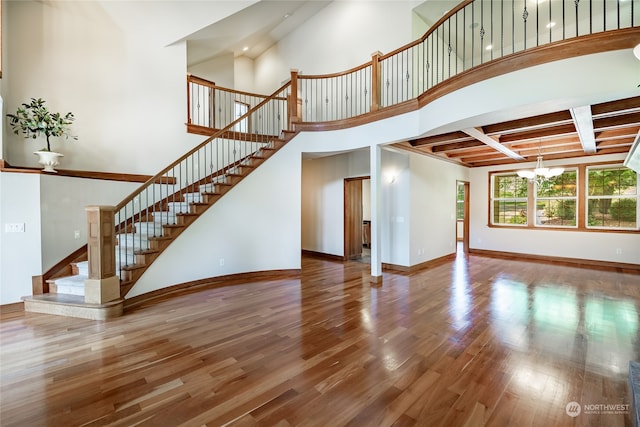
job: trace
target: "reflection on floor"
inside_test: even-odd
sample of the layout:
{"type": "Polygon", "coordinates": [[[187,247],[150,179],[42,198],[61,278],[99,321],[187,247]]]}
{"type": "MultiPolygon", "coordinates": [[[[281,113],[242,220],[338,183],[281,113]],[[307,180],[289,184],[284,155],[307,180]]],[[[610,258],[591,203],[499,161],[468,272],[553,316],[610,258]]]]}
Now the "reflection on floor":
{"type": "Polygon", "coordinates": [[[371,249],[366,247],[363,247],[361,256],[353,260],[362,263],[370,264],[371,262],[371,249]]]}
{"type": "Polygon", "coordinates": [[[303,256],[300,277],[268,277],[248,283],[240,279],[210,288],[179,292],[127,309],[124,316],[104,323],[29,312],[0,318],[0,381],[2,426],[132,425],[341,426],[568,426],[632,426],[628,378],[629,360],[640,360],[640,280],[639,275],[469,255],[409,274],[385,272],[382,285],[372,287],[368,274],[371,266],[358,262],[342,262],[303,256]]]}

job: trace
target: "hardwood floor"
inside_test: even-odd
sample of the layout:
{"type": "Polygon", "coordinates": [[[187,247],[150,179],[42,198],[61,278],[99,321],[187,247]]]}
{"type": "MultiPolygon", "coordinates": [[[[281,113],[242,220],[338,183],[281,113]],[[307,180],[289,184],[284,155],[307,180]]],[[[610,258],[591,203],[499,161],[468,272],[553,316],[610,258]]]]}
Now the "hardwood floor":
{"type": "Polygon", "coordinates": [[[629,359],[640,360],[640,276],[539,263],[459,256],[456,261],[410,275],[384,273],[384,284],[372,288],[366,279],[367,264],[303,258],[301,279],[269,280],[185,293],[131,309],[123,317],[104,322],[29,313],[6,314],[0,322],[1,426],[147,425],[151,426],[198,425],[359,426],[631,426],[627,380],[629,359]],[[567,403],[574,401],[581,405],[578,417],[567,416],[567,403]],[[619,414],[606,413],[616,403],[619,414]]]}

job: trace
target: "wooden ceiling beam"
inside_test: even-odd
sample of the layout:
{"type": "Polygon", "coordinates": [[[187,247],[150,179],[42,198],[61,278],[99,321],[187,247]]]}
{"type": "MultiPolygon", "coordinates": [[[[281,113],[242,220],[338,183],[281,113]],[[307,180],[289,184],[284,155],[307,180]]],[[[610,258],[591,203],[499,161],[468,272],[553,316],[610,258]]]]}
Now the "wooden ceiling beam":
{"type": "Polygon", "coordinates": [[[587,153],[591,154],[596,152],[596,146],[592,114],[590,105],[572,108],[571,107],[570,111],[574,124],[584,151],[587,153]]]}
{"type": "Polygon", "coordinates": [[[635,113],[623,114],[601,118],[595,118],[593,122],[595,132],[603,131],[609,129],[618,128],[622,128],[640,126],[640,112],[633,112],[635,113]]]}
{"type": "Polygon", "coordinates": [[[520,132],[537,128],[563,124],[567,124],[572,122],[571,114],[567,110],[540,115],[527,118],[514,120],[491,125],[483,126],[484,132],[488,135],[500,135],[508,133],[520,132]]]}
{"type": "Polygon", "coordinates": [[[631,127],[618,128],[603,130],[605,131],[596,132],[596,141],[605,141],[603,140],[622,138],[635,137],[640,129],[640,126],[629,126],[631,127]]]}
{"type": "Polygon", "coordinates": [[[445,144],[434,146],[432,147],[431,151],[435,153],[441,152],[452,151],[477,147],[486,147],[485,143],[475,140],[468,141],[453,143],[445,144]]]}
{"type": "Polygon", "coordinates": [[[565,124],[544,128],[528,131],[504,135],[500,137],[500,142],[504,143],[535,140],[550,137],[557,137],[561,135],[565,136],[572,135],[576,135],[576,130],[574,125],[571,123],[569,124],[565,124]]]}
{"type": "Polygon", "coordinates": [[[508,148],[495,138],[487,135],[481,129],[477,128],[468,128],[463,130],[463,132],[482,142],[498,151],[515,160],[523,160],[522,156],[508,148]]]}
{"type": "Polygon", "coordinates": [[[606,148],[622,146],[626,146],[630,147],[633,143],[635,141],[635,137],[629,137],[627,138],[621,138],[605,140],[597,143],[598,149],[602,148],[606,148]]]}
{"type": "Polygon", "coordinates": [[[591,109],[594,117],[596,116],[629,110],[633,110],[637,109],[640,110],[640,96],[636,96],[638,97],[634,97],[597,104],[592,105],[591,109]]]}
{"type": "Polygon", "coordinates": [[[430,136],[409,140],[409,143],[414,147],[426,145],[433,145],[441,143],[448,143],[466,141],[472,140],[473,139],[463,132],[457,131],[439,135],[430,136]]]}

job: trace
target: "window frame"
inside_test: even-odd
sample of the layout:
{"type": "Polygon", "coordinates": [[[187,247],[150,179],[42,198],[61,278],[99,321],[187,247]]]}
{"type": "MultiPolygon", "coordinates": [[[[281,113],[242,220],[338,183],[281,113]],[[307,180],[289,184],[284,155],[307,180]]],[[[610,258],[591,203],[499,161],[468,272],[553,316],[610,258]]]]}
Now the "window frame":
{"type": "Polygon", "coordinates": [[[636,175],[636,192],[635,196],[614,195],[594,196],[589,196],[589,174],[590,170],[611,170],[630,169],[619,163],[615,164],[603,165],[587,165],[585,168],[585,207],[584,214],[585,228],[594,231],[640,231],[640,193],[638,190],[638,184],[640,184],[640,174],[632,170],[636,175]],[[593,226],[589,225],[589,201],[599,199],[597,200],[606,199],[616,200],[625,199],[635,199],[636,203],[636,227],[614,227],[601,225],[599,226],[593,226]]]}
{"type": "MultiPolygon", "coordinates": [[[[495,191],[494,192],[495,177],[500,176],[513,176],[519,179],[524,179],[517,176],[516,171],[510,172],[501,171],[501,172],[492,173],[490,179],[490,186],[489,190],[490,194],[489,213],[489,225],[496,227],[511,227],[524,228],[528,227],[530,212],[530,201],[528,195],[524,197],[513,197],[509,198],[499,197],[494,197],[495,191]],[[495,216],[495,202],[504,201],[512,201],[516,203],[521,202],[526,202],[526,222],[521,224],[515,223],[500,223],[494,222],[495,216]]],[[[530,192],[528,188],[526,192],[530,192]]]]}
{"type": "MultiPolygon", "coordinates": [[[[250,110],[250,106],[248,103],[237,100],[234,100],[234,121],[237,120],[244,115],[250,110]],[[239,113],[238,112],[239,107],[244,110],[239,113]]],[[[249,117],[246,118],[235,124],[232,131],[243,133],[249,133],[249,117]]]]}
{"type": "MultiPolygon", "coordinates": [[[[606,228],[587,226],[588,221],[587,196],[587,168],[620,168],[624,167],[621,160],[609,161],[589,163],[582,163],[562,165],[565,169],[570,169],[575,168],[578,172],[576,180],[578,182],[577,187],[577,227],[569,226],[540,226],[535,224],[535,217],[532,212],[528,212],[526,224],[502,224],[493,222],[493,189],[494,175],[506,175],[515,174],[517,169],[494,170],[487,173],[487,227],[492,228],[501,228],[541,230],[550,231],[567,231],[609,233],[634,234],[640,234],[640,220],[637,224],[637,228],[606,228]]],[[[531,206],[535,206],[535,198],[533,192],[534,184],[528,182],[528,210],[531,206]]],[[[638,202],[636,214],[640,218],[640,191],[637,191],[638,202]]],[[[640,186],[640,174],[637,174],[638,184],[640,186]]]]}
{"type": "Polygon", "coordinates": [[[565,196],[543,197],[538,197],[538,184],[533,185],[533,201],[535,209],[533,217],[533,227],[540,228],[579,228],[579,212],[580,206],[579,199],[580,177],[579,171],[577,167],[568,167],[564,169],[563,174],[569,171],[575,172],[576,180],[576,190],[574,196],[565,196]],[[537,212],[538,200],[575,200],[575,211],[574,213],[575,225],[554,225],[538,224],[538,217],[537,212]]]}

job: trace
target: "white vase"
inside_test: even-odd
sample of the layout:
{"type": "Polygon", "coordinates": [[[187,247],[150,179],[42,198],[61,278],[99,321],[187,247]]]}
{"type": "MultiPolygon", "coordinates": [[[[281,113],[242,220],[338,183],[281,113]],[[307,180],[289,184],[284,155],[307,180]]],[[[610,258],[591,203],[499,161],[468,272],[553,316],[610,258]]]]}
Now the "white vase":
{"type": "Polygon", "coordinates": [[[65,156],[61,153],[46,151],[37,151],[33,153],[39,156],[39,163],[44,166],[43,171],[48,172],[57,173],[57,171],[53,168],[59,164],[58,158],[65,156]]]}

